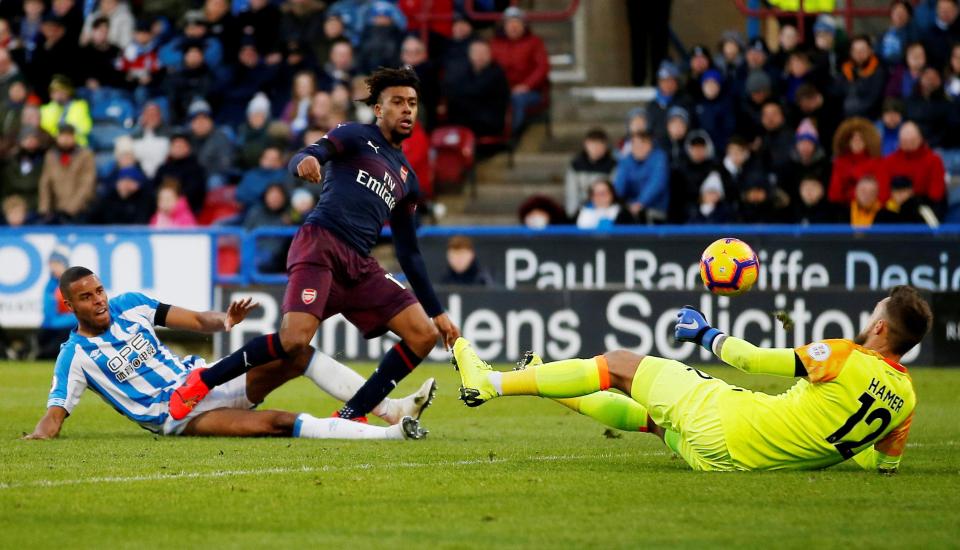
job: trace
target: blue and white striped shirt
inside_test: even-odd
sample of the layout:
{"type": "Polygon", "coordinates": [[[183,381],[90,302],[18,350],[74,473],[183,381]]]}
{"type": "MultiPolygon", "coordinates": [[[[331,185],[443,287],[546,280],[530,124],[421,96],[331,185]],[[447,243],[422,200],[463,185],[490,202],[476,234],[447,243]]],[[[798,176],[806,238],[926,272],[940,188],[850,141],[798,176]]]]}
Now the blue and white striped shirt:
{"type": "Polygon", "coordinates": [[[155,332],[154,320],[159,302],[140,293],[125,293],[109,300],[109,309],[112,319],[109,329],[98,336],[89,338],[79,335],[74,328],[69,338],[62,346],[57,360],[47,407],[59,406],[71,413],[84,390],[88,387],[119,412],[149,431],[159,433],[168,416],[168,400],[172,391],[182,383],[198,358],[191,356],[181,359],[160,342],[155,332]]]}

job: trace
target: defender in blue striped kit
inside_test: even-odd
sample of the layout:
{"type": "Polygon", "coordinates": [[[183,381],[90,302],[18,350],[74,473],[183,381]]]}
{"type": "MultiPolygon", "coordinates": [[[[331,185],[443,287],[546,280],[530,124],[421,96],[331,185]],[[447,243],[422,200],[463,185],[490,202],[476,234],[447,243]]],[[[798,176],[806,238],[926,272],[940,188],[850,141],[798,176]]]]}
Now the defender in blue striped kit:
{"type": "Polygon", "coordinates": [[[124,416],[153,433],[167,435],[274,436],[356,439],[419,439],[425,435],[416,418],[433,398],[433,382],[408,398],[382,401],[379,416],[394,425],[387,427],[372,426],[337,418],[316,418],[308,414],[253,410],[270,392],[289,380],[304,374],[340,400],[348,398],[365,381],[355,372],[317,351],[260,366],[218,387],[186,417],[177,421],[169,415],[169,399],[174,390],[182,384],[192,370],[207,366],[203,359],[195,356],[179,357],[163,344],[156,332],[157,326],[208,333],[232,329],[256,306],[250,299],[233,302],[226,312],[196,312],[162,303],[140,293],[128,293],[109,299],[98,277],[85,267],[71,267],[59,280],[66,304],[79,323],[61,347],[47,403],[47,412],[27,439],[46,439],[57,436],[65,419],[73,411],[85,389],[90,389],[124,416]]]}

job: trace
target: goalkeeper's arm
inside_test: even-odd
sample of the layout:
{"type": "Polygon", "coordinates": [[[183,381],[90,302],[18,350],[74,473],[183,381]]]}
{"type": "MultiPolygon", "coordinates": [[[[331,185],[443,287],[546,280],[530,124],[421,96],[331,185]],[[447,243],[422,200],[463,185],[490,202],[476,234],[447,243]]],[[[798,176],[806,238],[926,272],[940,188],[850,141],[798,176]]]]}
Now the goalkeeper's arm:
{"type": "Polygon", "coordinates": [[[726,335],[708,324],[703,314],[690,306],[685,306],[678,311],[675,334],[676,340],[695,342],[715,354],[726,363],[748,373],[795,377],[806,376],[807,372],[794,350],[789,348],[769,349],[757,347],[744,340],[726,335]]]}
{"type": "Polygon", "coordinates": [[[711,351],[726,363],[748,373],[757,374],[767,374],[788,377],[801,377],[806,376],[807,372],[800,359],[792,348],[760,348],[742,339],[720,333],[712,340],[711,351]]]}

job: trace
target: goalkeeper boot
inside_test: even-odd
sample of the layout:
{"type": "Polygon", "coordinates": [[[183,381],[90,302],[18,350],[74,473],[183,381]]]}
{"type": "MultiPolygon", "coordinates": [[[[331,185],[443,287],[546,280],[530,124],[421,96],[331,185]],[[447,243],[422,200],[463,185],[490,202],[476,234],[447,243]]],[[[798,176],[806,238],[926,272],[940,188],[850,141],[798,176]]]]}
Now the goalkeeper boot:
{"type": "Polygon", "coordinates": [[[405,439],[417,440],[426,438],[428,431],[420,426],[419,421],[409,416],[405,416],[400,421],[401,428],[405,439]]]}
{"type": "Polygon", "coordinates": [[[204,382],[199,374],[207,368],[198,368],[190,371],[185,382],[172,393],[169,400],[169,412],[172,418],[176,420],[183,420],[209,392],[210,390],[204,382]]]}
{"type": "Polygon", "coordinates": [[[386,414],[382,415],[381,418],[391,425],[398,423],[403,417],[408,416],[413,418],[419,420],[422,414],[432,403],[436,396],[437,386],[435,379],[431,377],[426,380],[417,391],[401,399],[389,400],[386,414]]]}
{"type": "Polygon", "coordinates": [[[490,365],[481,360],[472,347],[469,341],[461,337],[455,341],[453,353],[453,363],[460,373],[462,384],[460,391],[460,398],[467,406],[476,407],[497,396],[497,392],[490,380],[488,374],[492,372],[490,365]]]}

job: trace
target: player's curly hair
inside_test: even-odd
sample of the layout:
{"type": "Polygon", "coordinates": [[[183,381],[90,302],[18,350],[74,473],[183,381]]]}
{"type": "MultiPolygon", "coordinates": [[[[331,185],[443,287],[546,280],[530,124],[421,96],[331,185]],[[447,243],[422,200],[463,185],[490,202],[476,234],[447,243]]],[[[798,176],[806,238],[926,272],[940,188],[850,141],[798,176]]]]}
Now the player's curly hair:
{"type": "Polygon", "coordinates": [[[366,80],[370,94],[364,101],[367,105],[372,106],[380,101],[380,96],[386,88],[398,86],[411,87],[416,91],[418,98],[421,95],[419,78],[414,70],[408,66],[401,68],[391,68],[381,67],[374,71],[366,80]]]}

